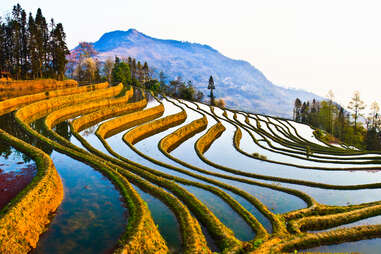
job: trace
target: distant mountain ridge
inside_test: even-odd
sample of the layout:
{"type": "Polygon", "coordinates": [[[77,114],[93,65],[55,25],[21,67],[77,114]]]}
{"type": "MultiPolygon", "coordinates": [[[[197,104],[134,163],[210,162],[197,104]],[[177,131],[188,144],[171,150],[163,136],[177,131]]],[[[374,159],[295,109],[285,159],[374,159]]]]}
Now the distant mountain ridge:
{"type": "Polygon", "coordinates": [[[207,85],[209,76],[213,75],[216,87],[215,95],[220,98],[224,98],[229,108],[286,117],[292,116],[293,101],[298,97],[303,101],[315,98],[320,99],[317,95],[298,89],[290,89],[274,85],[257,69],[248,62],[241,60],[234,60],[223,55],[208,45],[172,40],[156,39],[139,32],[133,28],[126,31],[115,31],[106,33],[97,41],[93,43],[94,47],[99,53],[101,59],[117,56],[124,57],[131,56],[142,62],[147,61],[149,66],[153,67],[158,71],[162,71],[171,79],[181,76],[185,80],[192,80],[194,85],[206,95],[208,94],[207,85]]]}

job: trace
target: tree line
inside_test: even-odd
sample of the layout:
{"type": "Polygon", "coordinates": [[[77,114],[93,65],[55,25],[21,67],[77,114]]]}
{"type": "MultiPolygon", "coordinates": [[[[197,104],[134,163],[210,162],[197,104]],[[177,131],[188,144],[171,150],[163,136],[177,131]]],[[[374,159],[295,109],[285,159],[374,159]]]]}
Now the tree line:
{"type": "Polygon", "coordinates": [[[66,72],[68,76],[81,82],[90,82],[88,83],[103,81],[113,82],[112,78],[113,78],[112,72],[115,67],[116,73],[123,72],[126,74],[125,79],[122,83],[139,86],[152,79],[153,69],[149,68],[147,62],[142,63],[131,57],[125,57],[121,58],[117,57],[113,58],[110,57],[103,61],[98,60],[98,53],[94,48],[92,44],[87,42],[81,42],[78,47],[75,48],[68,57],[67,72],[66,72]],[[128,67],[128,70],[125,68],[128,67]]]}
{"type": "Polygon", "coordinates": [[[379,106],[377,102],[373,102],[370,107],[369,115],[365,116],[364,111],[366,107],[365,103],[361,99],[359,91],[355,91],[347,107],[351,112],[347,111],[340,105],[334,102],[334,94],[330,90],[327,96],[328,100],[319,101],[315,100],[302,102],[298,97],[294,102],[293,119],[297,122],[308,124],[316,128],[315,135],[330,143],[338,143],[343,142],[348,145],[354,146],[361,149],[374,150],[381,150],[381,119],[379,115],[379,106]]]}
{"type": "Polygon", "coordinates": [[[11,73],[12,77],[17,79],[53,78],[62,80],[65,74],[66,56],[69,52],[65,41],[66,37],[62,23],[55,23],[53,18],[48,24],[39,7],[34,17],[30,12],[28,16],[26,11],[18,4],[13,7],[11,14],[4,18],[0,17],[0,70],[11,73]]]}

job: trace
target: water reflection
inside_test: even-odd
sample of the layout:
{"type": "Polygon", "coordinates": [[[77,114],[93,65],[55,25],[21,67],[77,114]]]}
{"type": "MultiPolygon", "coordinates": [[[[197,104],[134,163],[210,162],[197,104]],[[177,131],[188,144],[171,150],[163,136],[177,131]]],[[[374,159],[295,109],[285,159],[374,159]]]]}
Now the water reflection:
{"type": "MultiPolygon", "coordinates": [[[[13,135],[18,137],[31,144],[38,147],[50,155],[63,182],[65,193],[64,199],[47,231],[41,237],[37,247],[32,253],[109,253],[116,245],[117,240],[124,231],[127,222],[126,217],[127,210],[123,206],[120,195],[111,182],[99,172],[87,165],[55,151],[38,139],[26,133],[16,122],[11,113],[2,117],[0,121],[0,127],[8,131],[13,135]]],[[[70,140],[71,136],[70,129],[66,121],[55,127],[55,130],[62,136],[70,140]]],[[[43,126],[43,119],[40,119],[30,124],[34,129],[44,136],[48,136],[48,134],[43,126]]]]}
{"type": "Polygon", "coordinates": [[[57,170],[63,181],[65,193],[64,199],[46,233],[41,236],[37,248],[31,253],[108,253],[114,248],[117,240],[123,232],[126,224],[126,210],[123,206],[120,195],[111,182],[100,173],[96,171],[89,166],[57,152],[53,152],[52,157],[57,170]]]}
{"type": "Polygon", "coordinates": [[[322,253],[322,252],[327,253],[354,253],[375,254],[380,254],[381,246],[381,240],[379,239],[373,239],[369,240],[364,240],[360,241],[343,243],[335,245],[326,246],[322,246],[305,250],[301,253],[305,252],[304,251],[309,253],[313,252],[322,253]]]}

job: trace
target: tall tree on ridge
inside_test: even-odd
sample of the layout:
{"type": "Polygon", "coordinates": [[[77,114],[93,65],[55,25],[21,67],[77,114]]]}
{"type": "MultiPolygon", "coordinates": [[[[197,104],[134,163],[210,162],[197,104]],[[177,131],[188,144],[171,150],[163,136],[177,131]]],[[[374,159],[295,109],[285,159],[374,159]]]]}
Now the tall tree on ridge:
{"type": "Polygon", "coordinates": [[[373,128],[378,128],[378,116],[380,108],[377,102],[376,101],[371,104],[370,109],[371,124],[373,128]]]}
{"type": "Polygon", "coordinates": [[[299,122],[300,120],[300,112],[302,105],[301,101],[298,97],[295,101],[294,106],[294,112],[293,110],[294,117],[293,117],[295,121],[299,122]]]}
{"type": "Polygon", "coordinates": [[[62,23],[58,23],[54,28],[51,34],[52,63],[52,66],[55,73],[54,74],[58,80],[63,80],[64,76],[65,68],[67,62],[66,55],[70,53],[66,45],[65,38],[66,40],[66,35],[64,32],[62,23]]]}
{"type": "Polygon", "coordinates": [[[28,56],[29,57],[28,51],[29,43],[28,39],[27,20],[27,15],[24,9],[21,12],[21,59],[22,64],[21,68],[22,78],[25,79],[26,79],[27,73],[29,66],[28,56]]]}
{"type": "Polygon", "coordinates": [[[208,86],[209,91],[210,89],[210,96],[209,94],[210,100],[210,105],[214,106],[215,104],[215,98],[213,92],[213,91],[215,88],[214,81],[212,76],[210,76],[208,86]]]}
{"type": "Polygon", "coordinates": [[[334,104],[333,106],[334,95],[332,90],[329,90],[328,95],[327,93],[328,100],[329,98],[328,103],[329,110],[328,115],[329,127],[330,133],[333,133],[333,110],[334,104]]]}
{"type": "Polygon", "coordinates": [[[361,100],[359,91],[355,91],[354,94],[349,103],[348,108],[352,110],[353,112],[352,117],[353,115],[354,121],[354,130],[356,133],[357,129],[357,122],[358,118],[362,115],[362,110],[364,110],[366,106],[364,102],[361,100]]]}
{"type": "Polygon", "coordinates": [[[147,62],[144,62],[143,67],[143,81],[145,82],[152,78],[150,75],[149,70],[149,68],[147,62]]]}
{"type": "Polygon", "coordinates": [[[19,3],[13,7],[12,14],[12,19],[9,21],[11,30],[12,56],[13,54],[13,68],[17,79],[22,77],[21,76],[22,57],[21,53],[22,49],[21,30],[21,15],[22,9],[19,3]]]}
{"type": "Polygon", "coordinates": [[[338,136],[341,140],[343,138],[345,125],[345,116],[343,107],[340,107],[340,109],[338,115],[337,124],[338,122],[338,136]]]}
{"type": "Polygon", "coordinates": [[[6,38],[5,31],[5,26],[1,17],[0,18],[0,70],[5,70],[6,68],[6,59],[5,42],[6,38]]]}
{"type": "Polygon", "coordinates": [[[38,54],[38,60],[39,78],[43,78],[46,70],[46,65],[45,67],[47,56],[47,52],[48,46],[47,48],[48,42],[48,29],[45,17],[42,14],[42,12],[40,8],[38,8],[35,19],[36,31],[35,40],[36,38],[36,47],[38,54]]]}
{"type": "Polygon", "coordinates": [[[40,64],[38,50],[38,46],[37,39],[38,41],[37,34],[37,29],[34,18],[33,17],[31,13],[29,15],[28,23],[29,43],[28,51],[30,59],[31,69],[32,78],[34,79],[38,77],[40,68],[40,64]]]}

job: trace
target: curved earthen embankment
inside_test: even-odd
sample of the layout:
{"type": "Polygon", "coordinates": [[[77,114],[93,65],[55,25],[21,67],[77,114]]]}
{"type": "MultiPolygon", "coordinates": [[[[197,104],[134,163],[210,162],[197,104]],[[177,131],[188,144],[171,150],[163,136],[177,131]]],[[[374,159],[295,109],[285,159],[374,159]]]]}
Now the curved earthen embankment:
{"type": "MultiPolygon", "coordinates": [[[[123,169],[115,167],[97,156],[80,149],[74,149],[70,146],[65,146],[54,141],[42,135],[33,129],[29,125],[33,120],[65,107],[71,106],[92,97],[97,92],[91,92],[80,95],[82,96],[73,95],[69,97],[55,98],[41,102],[37,102],[21,108],[15,115],[16,119],[27,132],[49,145],[58,151],[68,155],[78,160],[85,162],[101,172],[111,180],[117,187],[120,191],[125,201],[130,214],[126,230],[119,240],[114,253],[143,253],[151,251],[155,253],[167,253],[168,249],[164,240],[158,231],[153,221],[147,206],[131,185],[125,176],[120,173],[123,169]]],[[[100,91],[102,94],[106,91],[100,91]]]]}
{"type": "MultiPolygon", "coordinates": [[[[26,253],[36,246],[40,234],[44,232],[46,226],[50,221],[49,215],[56,210],[63,198],[63,189],[61,180],[50,157],[39,149],[17,138],[0,129],[0,135],[1,139],[10,144],[18,150],[24,153],[33,159],[36,163],[38,169],[38,173],[27,187],[23,190],[4,207],[0,212],[0,253],[26,253]]],[[[108,86],[108,82],[84,87],[77,87],[24,96],[0,102],[0,113],[4,114],[17,108],[30,103],[43,100],[52,97],[52,98],[64,95],[73,94],[105,88],[108,86]]]]}
{"type": "Polygon", "coordinates": [[[46,225],[50,223],[49,215],[57,209],[63,198],[63,188],[61,180],[50,157],[39,149],[20,140],[0,129],[0,138],[10,144],[18,150],[26,154],[35,160],[38,170],[37,174],[29,185],[23,190],[9,203],[0,211],[0,252],[5,254],[26,253],[36,247],[39,237],[45,230],[46,225]]]}

